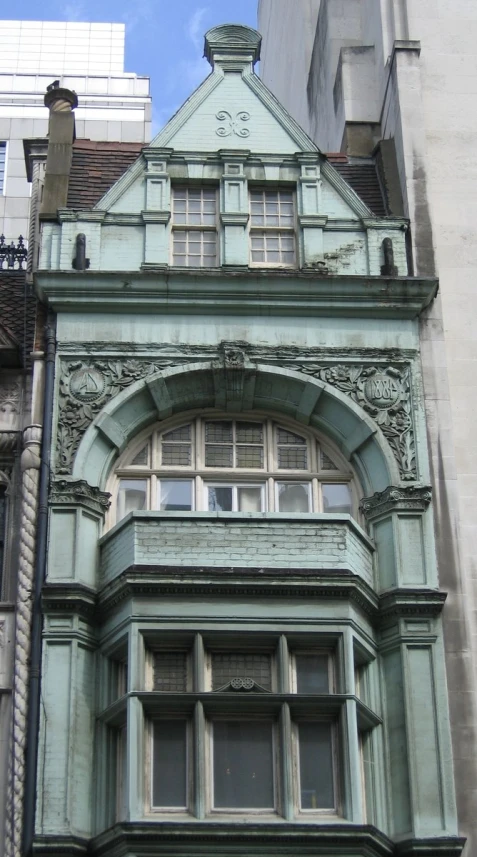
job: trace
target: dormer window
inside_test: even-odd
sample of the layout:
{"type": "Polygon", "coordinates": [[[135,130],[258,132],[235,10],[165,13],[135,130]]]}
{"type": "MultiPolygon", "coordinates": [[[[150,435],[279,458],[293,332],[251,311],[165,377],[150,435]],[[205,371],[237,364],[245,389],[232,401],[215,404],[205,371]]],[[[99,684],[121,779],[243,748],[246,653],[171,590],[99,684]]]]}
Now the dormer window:
{"type": "Polygon", "coordinates": [[[215,267],[218,263],[217,221],[217,192],[215,188],[193,188],[185,186],[178,186],[173,188],[172,197],[172,262],[173,266],[190,267],[215,267]]]}
{"type": "Polygon", "coordinates": [[[251,211],[250,226],[251,254],[251,264],[260,267],[275,266],[294,267],[296,263],[295,218],[294,193],[290,190],[270,190],[260,189],[250,191],[250,207],[251,211]]]}

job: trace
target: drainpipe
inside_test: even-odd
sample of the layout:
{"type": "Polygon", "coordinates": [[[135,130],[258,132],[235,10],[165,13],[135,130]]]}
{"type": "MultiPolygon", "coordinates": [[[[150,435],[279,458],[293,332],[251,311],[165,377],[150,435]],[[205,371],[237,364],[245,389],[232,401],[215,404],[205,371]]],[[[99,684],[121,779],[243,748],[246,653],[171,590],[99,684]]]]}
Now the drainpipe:
{"type": "Polygon", "coordinates": [[[35,571],[32,619],[29,699],[27,726],[27,742],[25,766],[23,855],[30,855],[34,834],[36,791],[36,772],[38,752],[38,735],[40,708],[40,678],[42,630],[41,593],[46,574],[48,507],[48,500],[54,393],[55,355],[56,346],[54,321],[50,318],[45,333],[46,350],[42,450],[41,454],[35,571]]]}
{"type": "MultiPolygon", "coordinates": [[[[32,849],[35,827],[36,783],[40,705],[40,681],[42,628],[41,593],[46,574],[49,478],[50,474],[50,457],[53,417],[55,360],[55,322],[50,315],[45,332],[45,372],[42,440],[39,485],[35,567],[32,611],[30,677],[28,702],[23,819],[23,855],[29,855],[32,849]]],[[[58,221],[58,210],[66,207],[75,133],[74,110],[78,103],[76,93],[61,87],[59,81],[54,81],[47,89],[44,99],[45,106],[49,108],[48,144],[43,193],[39,215],[40,221],[58,221]]]]}

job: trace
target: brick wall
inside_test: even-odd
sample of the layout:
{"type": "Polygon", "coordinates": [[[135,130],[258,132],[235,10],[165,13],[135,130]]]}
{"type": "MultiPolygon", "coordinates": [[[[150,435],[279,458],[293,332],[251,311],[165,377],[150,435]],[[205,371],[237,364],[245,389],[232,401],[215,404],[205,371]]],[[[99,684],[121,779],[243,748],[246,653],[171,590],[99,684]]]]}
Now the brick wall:
{"type": "Polygon", "coordinates": [[[276,515],[266,515],[262,517],[231,514],[212,515],[205,513],[185,516],[181,513],[134,513],[101,539],[101,570],[103,583],[113,579],[128,567],[132,543],[134,547],[134,565],[152,565],[207,566],[288,568],[345,569],[359,575],[372,585],[372,547],[366,536],[348,516],[306,515],[293,518],[276,515]]]}

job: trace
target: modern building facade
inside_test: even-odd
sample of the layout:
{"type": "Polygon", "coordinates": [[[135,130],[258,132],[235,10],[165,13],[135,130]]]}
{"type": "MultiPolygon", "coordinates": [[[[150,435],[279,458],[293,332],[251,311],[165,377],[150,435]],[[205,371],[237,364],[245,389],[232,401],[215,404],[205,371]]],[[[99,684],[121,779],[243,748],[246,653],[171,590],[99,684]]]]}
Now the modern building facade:
{"type": "Polygon", "coordinates": [[[151,103],[148,78],[124,72],[125,25],[117,23],[98,23],[19,21],[0,21],[0,235],[5,235],[5,243],[17,242],[20,234],[28,241],[29,212],[31,185],[27,179],[23,142],[27,138],[45,138],[48,126],[48,112],[43,102],[46,87],[58,78],[61,85],[75,91],[82,100],[76,116],[76,137],[104,141],[147,142],[151,135],[151,103]]]}
{"type": "Polygon", "coordinates": [[[477,186],[473,157],[477,140],[477,123],[474,106],[477,83],[477,59],[473,35],[477,26],[477,7],[463,0],[450,3],[418,0],[362,2],[358,0],[303,0],[295,4],[274,0],[259,0],[259,25],[266,38],[260,71],[264,80],[322,149],[341,152],[353,163],[369,157],[377,164],[388,191],[389,212],[410,217],[412,238],[409,248],[415,273],[439,275],[440,292],[431,310],[421,316],[421,342],[424,385],[433,481],[437,499],[435,510],[440,581],[450,595],[444,616],[454,756],[460,829],[468,836],[467,854],[477,854],[476,800],[477,796],[477,641],[475,573],[477,502],[477,461],[473,430],[476,413],[476,352],[475,246],[477,238],[474,211],[477,186]],[[287,63],[283,62],[285,44],[287,63]]]}
{"type": "MultiPolygon", "coordinates": [[[[255,75],[261,36],[247,27],[226,25],[207,32],[204,47],[213,72],[130,167],[97,201],[56,205],[46,169],[36,293],[56,318],[55,384],[45,412],[53,413],[47,557],[41,603],[43,629],[38,744],[35,722],[29,735],[36,754],[36,808],[28,807],[26,846],[39,855],[337,854],[458,856],[463,851],[457,828],[442,621],[445,597],[438,576],[418,319],[435,301],[437,280],[409,274],[407,219],[373,212],[255,75]]],[[[53,113],[57,98],[73,107],[75,98],[60,90],[49,99],[53,113]]]]}

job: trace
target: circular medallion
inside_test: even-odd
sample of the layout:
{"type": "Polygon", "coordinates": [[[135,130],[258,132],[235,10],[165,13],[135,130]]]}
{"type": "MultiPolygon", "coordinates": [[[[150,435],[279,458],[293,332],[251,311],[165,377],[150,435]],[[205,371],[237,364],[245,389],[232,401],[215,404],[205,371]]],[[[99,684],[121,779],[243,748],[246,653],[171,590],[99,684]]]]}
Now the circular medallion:
{"type": "Polygon", "coordinates": [[[90,402],[98,400],[103,395],[105,388],[105,378],[97,369],[89,367],[84,367],[75,371],[72,375],[69,382],[69,387],[71,395],[76,399],[82,402],[90,402]]]}
{"type": "Polygon", "coordinates": [[[364,393],[367,400],[371,405],[379,409],[387,409],[393,406],[400,400],[401,392],[401,386],[399,380],[391,376],[381,372],[377,372],[372,377],[368,378],[364,386],[364,393]]]}

